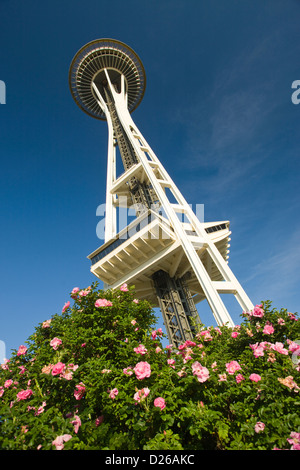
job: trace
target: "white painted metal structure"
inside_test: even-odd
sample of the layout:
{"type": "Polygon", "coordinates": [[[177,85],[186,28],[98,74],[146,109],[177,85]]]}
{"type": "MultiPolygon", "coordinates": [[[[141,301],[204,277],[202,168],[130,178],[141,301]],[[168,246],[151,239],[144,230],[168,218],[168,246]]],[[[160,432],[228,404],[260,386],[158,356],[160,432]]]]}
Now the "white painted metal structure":
{"type": "MultiPolygon", "coordinates": [[[[110,288],[116,288],[125,282],[135,285],[137,296],[158,305],[157,292],[153,279],[158,271],[166,272],[173,279],[183,279],[195,303],[206,298],[218,325],[235,326],[219,294],[233,294],[244,311],[253,310],[253,305],[228,265],[228,253],[230,231],[228,221],[201,223],[133,121],[130,113],[140,102],[144,93],[146,77],[141,61],[132,49],[119,41],[104,39],[91,42],[82,48],[75,56],[70,68],[70,83],[71,91],[76,102],[81,108],[93,117],[107,120],[108,128],[108,146],[105,239],[105,243],[87,257],[92,261],[91,271],[110,288]],[[151,207],[137,208],[137,219],[117,235],[116,207],[121,204],[133,205],[131,185],[132,179],[149,188],[153,195],[151,207]],[[129,165],[121,176],[116,176],[117,143],[116,119],[135,161],[129,165]]],[[[174,338],[168,338],[175,343],[174,338]]]]}

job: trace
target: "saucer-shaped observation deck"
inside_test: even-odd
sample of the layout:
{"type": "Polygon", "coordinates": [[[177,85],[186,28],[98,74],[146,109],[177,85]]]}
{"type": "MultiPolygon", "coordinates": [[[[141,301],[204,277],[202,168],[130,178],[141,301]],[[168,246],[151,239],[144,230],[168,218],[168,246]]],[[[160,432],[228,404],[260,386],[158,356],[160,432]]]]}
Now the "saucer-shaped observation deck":
{"type": "Polygon", "coordinates": [[[104,69],[108,70],[109,76],[112,82],[120,92],[121,75],[125,76],[125,85],[128,98],[128,108],[131,113],[138,106],[142,99],[144,94],[146,83],[146,77],[143,65],[137,54],[127,45],[119,41],[111,39],[99,39],[88,43],[80,49],[74,57],[70,66],[69,73],[69,85],[73,98],[80,108],[94,118],[105,120],[105,115],[98,103],[92,85],[94,81],[100,91],[105,81],[105,74],[104,69]]]}

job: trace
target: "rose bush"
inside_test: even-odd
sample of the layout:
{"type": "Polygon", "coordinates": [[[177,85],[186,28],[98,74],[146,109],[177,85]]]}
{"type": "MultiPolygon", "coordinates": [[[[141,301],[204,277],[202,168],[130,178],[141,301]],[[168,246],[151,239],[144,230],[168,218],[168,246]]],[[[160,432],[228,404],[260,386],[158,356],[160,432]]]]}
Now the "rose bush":
{"type": "Polygon", "coordinates": [[[56,314],[36,327],[35,332],[0,368],[0,449],[65,449],[133,450],[262,449],[300,449],[299,389],[299,367],[295,358],[299,352],[300,326],[297,316],[286,311],[273,309],[269,301],[255,307],[252,312],[242,312],[241,324],[234,327],[200,327],[193,341],[186,341],[176,350],[170,346],[163,347],[161,329],[155,329],[156,318],[150,305],[135,298],[134,290],[125,285],[114,291],[100,291],[95,284],[85,289],[73,288],[70,301],[65,303],[60,314],[56,314]]]}

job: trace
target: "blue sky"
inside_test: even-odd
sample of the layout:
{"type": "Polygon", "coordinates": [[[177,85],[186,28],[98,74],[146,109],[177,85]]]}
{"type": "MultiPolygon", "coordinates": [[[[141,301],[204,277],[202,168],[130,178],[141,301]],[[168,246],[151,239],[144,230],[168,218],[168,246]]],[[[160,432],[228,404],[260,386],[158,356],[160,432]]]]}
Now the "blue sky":
{"type": "MultiPolygon", "coordinates": [[[[300,2],[296,0],[171,0],[133,0],[108,2],[101,0],[34,1],[0,0],[0,79],[6,83],[6,105],[0,105],[1,288],[0,357],[5,343],[6,356],[26,340],[37,324],[60,312],[74,286],[85,287],[95,280],[86,256],[103,243],[96,237],[96,206],[105,202],[107,131],[105,123],[90,118],[75,105],[68,87],[68,69],[73,56],[87,42],[100,38],[114,38],[126,43],[138,53],[146,69],[147,83],[144,99],[133,115],[133,119],[190,204],[205,204],[205,221],[230,220],[232,233],[231,239],[230,266],[254,304],[270,298],[276,308],[284,307],[294,312],[299,310],[300,255],[299,188],[299,142],[300,106],[291,103],[292,82],[300,79],[300,2]]],[[[240,308],[232,307],[232,316],[236,324],[240,322],[240,308]]],[[[204,323],[213,323],[203,306],[204,323]]]]}

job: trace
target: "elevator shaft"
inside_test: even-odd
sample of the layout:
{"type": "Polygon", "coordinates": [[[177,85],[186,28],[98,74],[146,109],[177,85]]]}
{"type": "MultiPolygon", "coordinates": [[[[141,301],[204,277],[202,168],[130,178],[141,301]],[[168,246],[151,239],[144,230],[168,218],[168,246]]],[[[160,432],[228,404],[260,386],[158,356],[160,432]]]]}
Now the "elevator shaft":
{"type": "MultiPolygon", "coordinates": [[[[119,119],[111,93],[108,87],[104,87],[106,101],[112,121],[114,131],[114,135],[118,145],[123,164],[125,171],[127,170],[135,164],[138,163],[138,159],[131,143],[119,119]]],[[[131,195],[132,202],[134,205],[137,216],[138,216],[149,209],[154,209],[158,204],[158,199],[151,185],[140,182],[136,177],[132,177],[129,181],[129,188],[131,195]]]]}
{"type": "Polygon", "coordinates": [[[186,285],[183,279],[175,278],[171,278],[168,273],[160,270],[153,275],[153,279],[156,290],[160,308],[162,312],[163,317],[167,331],[168,338],[171,344],[177,347],[184,342],[188,340],[193,340],[194,335],[197,323],[199,323],[199,318],[198,313],[189,290],[186,285]]]}

